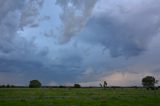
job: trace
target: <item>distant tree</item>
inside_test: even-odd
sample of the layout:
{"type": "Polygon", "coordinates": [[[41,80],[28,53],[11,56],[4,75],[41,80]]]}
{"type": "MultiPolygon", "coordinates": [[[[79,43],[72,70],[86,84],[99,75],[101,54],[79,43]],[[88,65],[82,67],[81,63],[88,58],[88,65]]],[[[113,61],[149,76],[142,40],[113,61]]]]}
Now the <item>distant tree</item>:
{"type": "Polygon", "coordinates": [[[60,85],[59,88],[66,88],[66,86],[62,85],[60,85]]]}
{"type": "Polygon", "coordinates": [[[36,80],[31,80],[29,84],[29,88],[40,88],[41,86],[41,85],[40,81],[36,80]]]}
{"type": "Polygon", "coordinates": [[[106,88],[107,86],[107,82],[105,80],[102,85],[100,82],[99,86],[100,84],[100,87],[102,87],[106,88]]]}
{"type": "Polygon", "coordinates": [[[5,88],[5,85],[2,85],[2,88],[5,88]]]}
{"type": "Polygon", "coordinates": [[[154,89],[156,83],[158,83],[158,79],[157,81],[153,76],[147,76],[142,79],[142,83],[143,87],[148,88],[146,89],[152,88],[150,89],[154,89]]]}
{"type": "Polygon", "coordinates": [[[9,86],[13,88],[16,86],[14,85],[9,86]]]}
{"type": "Polygon", "coordinates": [[[102,89],[103,85],[100,83],[101,84],[99,84],[102,89]]]}
{"type": "Polygon", "coordinates": [[[81,85],[79,84],[74,84],[74,88],[81,88],[81,85]]]}
{"type": "Polygon", "coordinates": [[[105,89],[107,86],[107,82],[105,80],[103,86],[105,89]]]}
{"type": "Polygon", "coordinates": [[[8,88],[11,86],[8,84],[5,86],[8,88]]]}

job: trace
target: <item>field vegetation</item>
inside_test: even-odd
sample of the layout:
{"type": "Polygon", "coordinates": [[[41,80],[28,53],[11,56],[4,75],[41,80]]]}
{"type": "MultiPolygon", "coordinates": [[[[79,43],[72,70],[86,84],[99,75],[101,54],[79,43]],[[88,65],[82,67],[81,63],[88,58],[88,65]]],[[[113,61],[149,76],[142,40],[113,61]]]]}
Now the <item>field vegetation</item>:
{"type": "Polygon", "coordinates": [[[0,106],[160,106],[160,90],[147,90],[143,88],[0,88],[0,106]]]}

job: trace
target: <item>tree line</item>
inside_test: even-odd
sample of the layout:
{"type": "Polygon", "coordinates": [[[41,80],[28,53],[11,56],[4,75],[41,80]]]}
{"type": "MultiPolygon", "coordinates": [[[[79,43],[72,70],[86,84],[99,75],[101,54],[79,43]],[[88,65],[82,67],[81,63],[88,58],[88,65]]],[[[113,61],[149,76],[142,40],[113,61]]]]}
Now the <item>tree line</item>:
{"type": "MultiPolygon", "coordinates": [[[[158,79],[157,81],[154,76],[147,76],[143,78],[142,78],[141,82],[142,82],[143,87],[147,89],[147,90],[152,89],[150,90],[155,90],[159,88],[154,85],[158,83],[158,79]]],[[[32,88],[41,88],[42,86],[41,82],[38,80],[32,80],[29,82],[29,86],[27,87],[32,88]]],[[[7,84],[8,85],[0,85],[0,88],[10,88],[19,87],[17,86],[11,85],[7,84]]],[[[107,85],[107,81],[103,81],[105,82],[99,84],[101,88],[107,88],[108,86],[107,85]]],[[[70,87],[77,88],[81,88],[81,85],[77,83],[72,86],[70,87]]],[[[64,86],[60,85],[59,88],[64,88],[67,86],[64,86]]],[[[23,86],[18,86],[21,87],[25,87],[23,86]]],[[[134,86],[135,89],[137,86],[134,86]]],[[[115,87],[116,89],[116,86],[115,87]]]]}

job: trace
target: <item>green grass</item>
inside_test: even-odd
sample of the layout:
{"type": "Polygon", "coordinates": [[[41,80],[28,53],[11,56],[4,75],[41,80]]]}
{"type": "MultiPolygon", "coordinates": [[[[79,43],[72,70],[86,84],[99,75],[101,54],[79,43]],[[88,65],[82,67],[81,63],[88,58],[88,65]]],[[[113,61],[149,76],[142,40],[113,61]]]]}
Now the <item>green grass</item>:
{"type": "Polygon", "coordinates": [[[0,106],[160,106],[160,90],[155,90],[155,91],[138,88],[139,89],[127,88],[121,88],[113,89],[109,88],[105,89],[99,88],[42,88],[38,89],[24,88],[1,88],[0,91],[0,106]]]}

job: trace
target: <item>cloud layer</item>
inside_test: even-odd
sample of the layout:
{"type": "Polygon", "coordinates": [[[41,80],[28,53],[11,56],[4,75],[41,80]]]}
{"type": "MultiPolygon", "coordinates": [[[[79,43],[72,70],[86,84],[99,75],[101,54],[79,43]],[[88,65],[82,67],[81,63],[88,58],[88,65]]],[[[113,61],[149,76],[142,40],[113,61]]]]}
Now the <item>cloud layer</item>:
{"type": "Polygon", "coordinates": [[[99,82],[106,80],[111,85],[140,85],[140,79],[146,75],[153,75],[158,79],[160,78],[159,73],[160,56],[159,45],[160,35],[159,30],[160,22],[159,1],[155,0],[143,0],[135,1],[123,0],[119,1],[115,0],[59,0],[54,1],[50,0],[0,0],[0,84],[7,83],[22,85],[27,85],[29,80],[34,79],[39,79],[44,85],[80,83],[84,85],[99,85],[99,82]]]}
{"type": "Polygon", "coordinates": [[[120,56],[122,55],[126,57],[135,56],[140,54],[147,49],[148,44],[149,44],[153,37],[157,35],[159,33],[160,21],[160,16],[158,11],[156,10],[159,10],[159,7],[154,0],[150,2],[150,6],[148,3],[144,4],[138,4],[141,6],[135,7],[134,5],[128,4],[126,7],[126,4],[122,5],[121,4],[119,8],[112,9],[114,8],[108,9],[104,11],[95,13],[95,17],[94,15],[89,21],[86,27],[82,33],[81,35],[84,36],[84,40],[86,40],[86,42],[91,42],[92,44],[96,44],[96,43],[100,44],[105,47],[105,48],[110,50],[111,55],[114,57],[120,56]],[[132,6],[128,9],[126,9],[128,5],[132,6]]]}
{"type": "Polygon", "coordinates": [[[76,35],[76,33],[81,31],[84,26],[85,26],[91,15],[95,4],[96,4],[97,0],[90,0],[92,1],[84,0],[65,0],[67,1],[61,0],[57,0],[57,2],[56,2],[62,9],[62,15],[61,13],[60,18],[62,22],[63,27],[62,32],[62,36],[60,40],[61,43],[65,43],[69,41],[71,38],[72,37],[76,35]]]}

